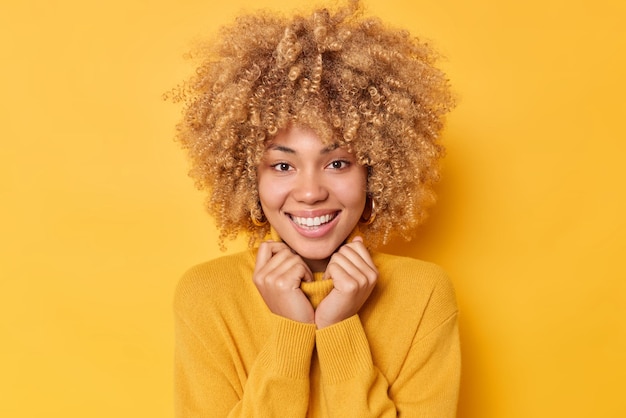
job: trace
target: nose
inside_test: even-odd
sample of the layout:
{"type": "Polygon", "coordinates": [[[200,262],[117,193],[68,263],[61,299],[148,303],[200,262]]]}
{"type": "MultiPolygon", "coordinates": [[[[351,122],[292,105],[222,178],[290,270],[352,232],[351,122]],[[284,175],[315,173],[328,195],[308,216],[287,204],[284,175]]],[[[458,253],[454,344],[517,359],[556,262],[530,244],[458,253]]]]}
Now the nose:
{"type": "Polygon", "coordinates": [[[305,171],[298,173],[298,178],[293,191],[294,198],[299,202],[311,205],[323,201],[327,199],[329,194],[328,189],[324,182],[323,175],[320,173],[305,171]]]}

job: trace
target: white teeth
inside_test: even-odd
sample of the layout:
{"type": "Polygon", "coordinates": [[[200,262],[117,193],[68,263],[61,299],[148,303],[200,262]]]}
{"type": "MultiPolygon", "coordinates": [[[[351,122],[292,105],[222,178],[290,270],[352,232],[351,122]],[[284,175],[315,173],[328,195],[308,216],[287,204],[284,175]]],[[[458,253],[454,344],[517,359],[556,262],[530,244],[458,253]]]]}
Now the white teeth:
{"type": "Polygon", "coordinates": [[[327,214],[329,215],[324,215],[320,217],[307,218],[299,217],[292,216],[291,219],[296,223],[301,226],[312,227],[316,227],[329,222],[334,218],[334,215],[327,214]]]}

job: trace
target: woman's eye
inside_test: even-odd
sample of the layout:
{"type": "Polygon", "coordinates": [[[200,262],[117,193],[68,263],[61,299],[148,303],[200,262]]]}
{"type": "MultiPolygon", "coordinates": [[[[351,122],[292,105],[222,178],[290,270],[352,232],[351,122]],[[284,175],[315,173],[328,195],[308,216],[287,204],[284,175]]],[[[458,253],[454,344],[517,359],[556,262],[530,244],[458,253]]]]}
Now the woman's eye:
{"type": "Polygon", "coordinates": [[[350,163],[348,161],[342,160],[335,160],[330,163],[328,167],[334,169],[344,169],[348,167],[350,163]]]}
{"type": "Polygon", "coordinates": [[[287,163],[278,163],[271,166],[277,171],[289,171],[291,168],[291,166],[287,163]]]}

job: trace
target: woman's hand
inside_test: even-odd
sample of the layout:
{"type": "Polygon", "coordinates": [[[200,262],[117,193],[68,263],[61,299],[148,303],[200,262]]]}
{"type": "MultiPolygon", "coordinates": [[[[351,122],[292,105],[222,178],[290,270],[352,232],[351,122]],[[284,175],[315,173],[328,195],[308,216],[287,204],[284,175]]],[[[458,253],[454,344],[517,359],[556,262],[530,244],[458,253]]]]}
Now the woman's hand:
{"type": "Polygon", "coordinates": [[[378,273],[369,253],[363,243],[363,239],[357,236],[349,243],[344,245],[331,257],[325,273],[325,278],[332,278],[334,287],[328,295],[320,303],[315,312],[315,323],[319,329],[335,324],[356,314],[370,295],[377,281],[378,273]]]}
{"type": "Polygon", "coordinates": [[[301,257],[296,254],[285,244],[281,242],[265,241],[259,246],[253,278],[255,284],[266,304],[273,313],[295,321],[306,323],[314,323],[314,312],[313,307],[300,288],[300,282],[305,281],[313,281],[313,276],[310,270],[301,257]]]}

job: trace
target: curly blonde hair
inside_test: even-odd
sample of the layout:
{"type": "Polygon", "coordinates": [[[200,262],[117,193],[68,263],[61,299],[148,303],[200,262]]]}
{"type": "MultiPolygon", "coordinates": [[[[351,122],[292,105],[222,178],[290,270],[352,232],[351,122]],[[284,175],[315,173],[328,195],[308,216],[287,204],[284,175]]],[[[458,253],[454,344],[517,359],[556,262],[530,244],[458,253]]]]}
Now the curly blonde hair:
{"type": "Polygon", "coordinates": [[[188,152],[192,167],[190,173],[198,188],[209,191],[206,207],[220,228],[220,245],[244,231],[251,236],[251,246],[269,232],[269,225],[256,226],[250,217],[262,218],[257,186],[257,169],[268,141],[281,130],[293,126],[312,129],[326,142],[333,142],[355,153],[358,162],[368,167],[367,194],[375,203],[376,221],[360,229],[370,247],[386,243],[393,234],[410,239],[412,231],[426,218],[426,208],[435,201],[433,186],[440,177],[439,161],[445,152],[438,139],[445,115],[454,105],[447,78],[434,64],[438,56],[428,45],[411,36],[408,32],[387,27],[379,19],[364,17],[358,0],[334,12],[321,8],[306,16],[300,15],[289,17],[262,11],[238,17],[235,23],[222,29],[216,41],[198,48],[196,55],[202,60],[194,76],[169,93],[174,102],[184,102],[183,120],[177,125],[177,139],[188,152]]]}

